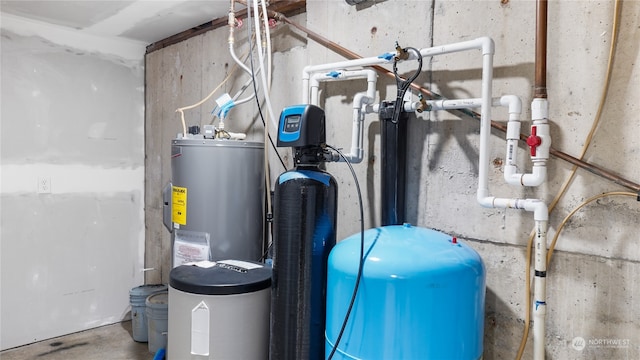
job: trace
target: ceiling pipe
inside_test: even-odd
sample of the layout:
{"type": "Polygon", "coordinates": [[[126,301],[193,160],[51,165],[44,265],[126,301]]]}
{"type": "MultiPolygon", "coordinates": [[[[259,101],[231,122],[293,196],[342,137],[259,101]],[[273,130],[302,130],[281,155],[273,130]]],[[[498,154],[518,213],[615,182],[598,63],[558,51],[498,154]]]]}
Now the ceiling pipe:
{"type": "MultiPolygon", "coordinates": [[[[554,156],[591,173],[606,179],[635,192],[640,193],[640,184],[633,182],[597,165],[591,164],[561,151],[551,147],[548,152],[554,156]]],[[[270,16],[277,20],[288,24],[307,34],[309,38],[348,59],[361,59],[363,57],[352,51],[343,47],[336,43],[329,40],[307,28],[291,20],[281,13],[273,11],[268,11],[270,16]]],[[[432,99],[444,99],[444,97],[412,82],[411,88],[427,96],[432,99]]],[[[380,73],[389,77],[395,79],[394,75],[390,70],[375,64],[372,68],[380,73]]],[[[470,110],[459,110],[457,111],[477,120],[480,120],[480,114],[470,110]]],[[[491,127],[503,132],[507,132],[507,128],[504,124],[491,120],[491,127]]],[[[520,139],[526,141],[528,135],[520,134],[520,139]]],[[[545,94],[546,92],[546,75],[545,77],[545,94]]],[[[545,33],[545,45],[546,43],[546,31],[545,33]]],[[[545,75],[546,73],[546,62],[545,64],[545,75]]]]}

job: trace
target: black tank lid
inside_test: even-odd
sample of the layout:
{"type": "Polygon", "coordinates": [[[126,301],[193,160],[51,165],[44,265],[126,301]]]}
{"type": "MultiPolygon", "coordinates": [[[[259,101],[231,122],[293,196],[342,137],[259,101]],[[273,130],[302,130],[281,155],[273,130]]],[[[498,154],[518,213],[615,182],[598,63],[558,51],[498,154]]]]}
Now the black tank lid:
{"type": "Polygon", "coordinates": [[[214,266],[205,267],[214,263],[205,262],[200,265],[182,265],[172,269],[170,273],[170,286],[175,289],[190,293],[206,295],[223,295],[240,294],[258,291],[270,287],[271,283],[271,268],[261,263],[249,261],[225,260],[216,262],[214,266]]]}

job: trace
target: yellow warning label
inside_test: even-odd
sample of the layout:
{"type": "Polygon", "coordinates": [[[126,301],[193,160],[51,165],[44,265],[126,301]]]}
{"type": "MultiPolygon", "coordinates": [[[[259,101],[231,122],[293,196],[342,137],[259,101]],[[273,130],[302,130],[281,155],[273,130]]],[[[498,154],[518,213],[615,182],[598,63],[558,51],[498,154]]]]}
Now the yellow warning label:
{"type": "Polygon", "coordinates": [[[187,198],[187,188],[183,187],[172,186],[172,222],[182,225],[186,225],[187,198]]]}

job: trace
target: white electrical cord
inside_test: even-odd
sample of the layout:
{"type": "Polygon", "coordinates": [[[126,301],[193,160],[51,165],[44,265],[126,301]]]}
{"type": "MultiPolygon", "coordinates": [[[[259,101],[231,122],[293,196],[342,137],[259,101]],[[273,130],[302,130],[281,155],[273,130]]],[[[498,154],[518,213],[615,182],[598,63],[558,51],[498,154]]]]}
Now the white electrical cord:
{"type": "Polygon", "coordinates": [[[209,95],[197,103],[195,104],[179,108],[175,111],[180,113],[183,130],[183,135],[186,139],[187,133],[186,122],[184,116],[184,110],[192,109],[201,105],[212,97],[230,78],[237,68],[238,67],[234,65],[225,78],[216,88],[209,93],[209,95]]]}

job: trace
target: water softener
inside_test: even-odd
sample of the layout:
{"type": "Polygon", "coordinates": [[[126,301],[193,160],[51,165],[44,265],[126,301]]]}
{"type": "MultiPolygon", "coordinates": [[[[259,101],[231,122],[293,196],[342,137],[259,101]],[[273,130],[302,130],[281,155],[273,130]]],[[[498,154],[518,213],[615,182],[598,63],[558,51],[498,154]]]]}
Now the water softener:
{"type": "Polygon", "coordinates": [[[320,168],[328,154],[326,148],[325,115],[322,109],[313,105],[300,105],[285,108],[280,115],[277,143],[279,147],[293,147],[295,168],[280,175],[274,188],[274,197],[272,307],[270,360],[289,360],[324,359],[325,304],[326,292],[327,258],[336,241],[337,193],[337,183],[332,176],[320,168]]]}

